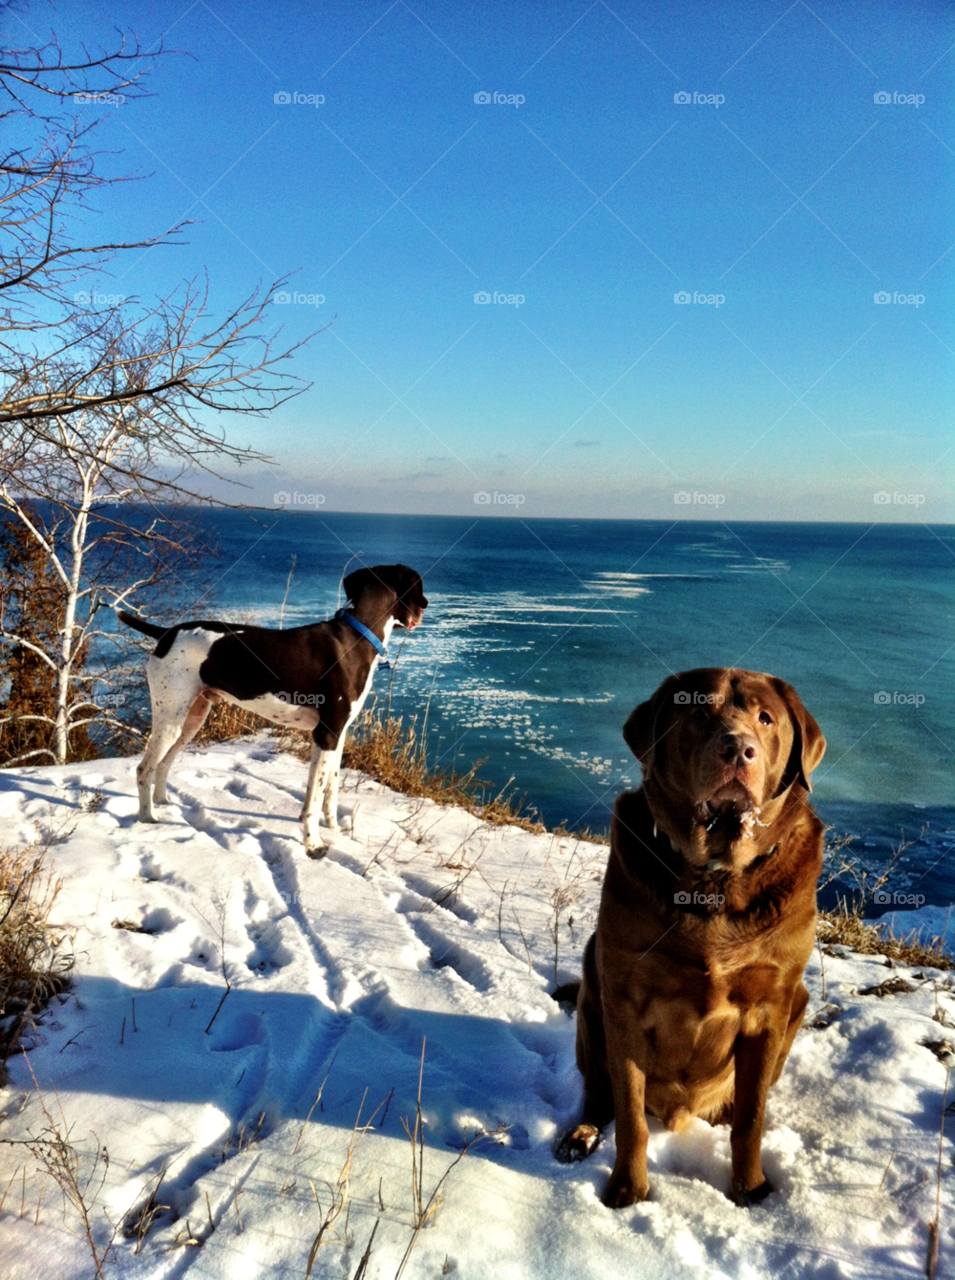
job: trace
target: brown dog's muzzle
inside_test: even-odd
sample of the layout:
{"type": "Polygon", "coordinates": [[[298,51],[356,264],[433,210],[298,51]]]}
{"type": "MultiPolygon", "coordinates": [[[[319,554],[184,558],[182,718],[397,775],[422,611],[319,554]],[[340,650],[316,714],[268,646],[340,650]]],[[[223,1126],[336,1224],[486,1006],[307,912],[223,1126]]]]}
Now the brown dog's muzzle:
{"type": "Polygon", "coordinates": [[[743,768],[755,761],[759,753],[759,743],[749,734],[724,733],[720,738],[717,745],[717,754],[724,763],[731,764],[738,768],[743,768]]]}

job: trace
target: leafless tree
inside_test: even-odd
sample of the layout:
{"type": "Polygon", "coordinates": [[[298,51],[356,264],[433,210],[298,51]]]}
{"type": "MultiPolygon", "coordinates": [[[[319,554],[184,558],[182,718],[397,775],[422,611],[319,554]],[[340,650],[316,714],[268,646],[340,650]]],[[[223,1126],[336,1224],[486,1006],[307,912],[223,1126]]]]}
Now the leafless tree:
{"type": "Polygon", "coordinates": [[[68,55],[55,38],[0,52],[0,129],[7,149],[0,153],[0,510],[15,527],[21,553],[38,555],[56,603],[40,638],[22,625],[24,592],[0,578],[0,643],[48,672],[53,698],[34,716],[52,732],[49,743],[31,746],[30,756],[66,761],[72,737],[92,719],[110,718],[111,709],[77,694],[77,684],[93,680],[83,669],[91,645],[104,640],[100,610],[122,603],[172,573],[172,561],[193,547],[183,521],[170,514],[170,504],[203,501],[206,478],[228,465],[266,461],[265,455],[230,441],[220,423],[222,413],[265,414],[307,388],[287,365],[302,344],[282,345],[267,310],[283,279],[255,290],[217,315],[204,278],[186,282],[152,303],[101,291],[103,273],[122,255],[181,243],[185,222],[146,239],[101,243],[78,234],[89,219],[91,193],[131,178],[107,172],[104,156],[92,148],[94,132],[108,110],[145,95],[144,76],[162,49],[149,53],[120,32],[113,47],[68,55]]]}
{"type": "Polygon", "coordinates": [[[203,546],[183,505],[174,476],[166,479],[152,471],[151,438],[141,428],[134,408],[110,405],[47,424],[52,440],[36,441],[12,478],[0,475],[0,510],[16,533],[17,555],[8,554],[0,572],[0,640],[20,661],[9,664],[11,685],[5,715],[0,715],[0,758],[6,763],[65,763],[77,738],[86,746],[90,725],[107,726],[122,736],[137,735],[125,710],[128,695],[109,686],[108,655],[115,650],[120,661],[127,655],[127,641],[103,618],[147,589],[179,595],[185,570],[203,546]],[[88,669],[90,650],[98,651],[99,662],[88,669]]]}

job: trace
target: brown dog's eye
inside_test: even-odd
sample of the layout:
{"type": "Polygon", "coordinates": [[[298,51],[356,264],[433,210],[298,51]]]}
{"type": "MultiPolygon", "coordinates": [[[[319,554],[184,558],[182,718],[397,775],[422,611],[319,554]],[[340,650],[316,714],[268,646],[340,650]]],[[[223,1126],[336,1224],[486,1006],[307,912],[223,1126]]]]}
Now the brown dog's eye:
{"type": "Polygon", "coordinates": [[[768,725],[773,723],[772,718],[766,711],[761,711],[759,714],[758,719],[760,723],[768,725]]]}

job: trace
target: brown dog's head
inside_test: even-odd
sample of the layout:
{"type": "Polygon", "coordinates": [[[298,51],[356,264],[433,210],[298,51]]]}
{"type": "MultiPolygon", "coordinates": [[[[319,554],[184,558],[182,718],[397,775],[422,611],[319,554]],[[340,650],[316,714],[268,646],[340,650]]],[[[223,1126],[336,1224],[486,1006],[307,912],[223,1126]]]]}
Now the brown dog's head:
{"type": "Polygon", "coordinates": [[[637,706],[623,729],[625,741],[643,766],[644,788],[653,819],[687,860],[696,866],[740,870],[773,846],[780,836],[779,822],[810,789],[809,776],[823,758],[826,740],[791,685],[773,676],[739,669],[705,668],[669,677],[650,700],[637,706]]]}
{"type": "Polygon", "coordinates": [[[396,564],[357,569],[344,579],[343,584],[347,598],[356,606],[364,597],[366,605],[371,601],[374,614],[374,621],[382,621],[393,616],[396,625],[412,629],[421,623],[424,610],[428,605],[420,576],[408,566],[396,564]]]}

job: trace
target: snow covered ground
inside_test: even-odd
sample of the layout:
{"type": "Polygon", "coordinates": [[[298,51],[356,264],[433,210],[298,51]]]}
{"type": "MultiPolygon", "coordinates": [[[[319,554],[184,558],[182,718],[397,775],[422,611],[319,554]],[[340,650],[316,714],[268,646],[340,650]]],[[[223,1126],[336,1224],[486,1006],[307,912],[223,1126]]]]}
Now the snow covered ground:
{"type": "MultiPolygon", "coordinates": [[[[340,810],[355,822],[319,864],[305,858],[298,834],[306,768],[264,740],[188,752],[173,771],[166,822],[148,828],[135,822],[134,760],[0,772],[0,809],[6,844],[32,839],[36,826],[59,833],[52,855],[65,883],[55,916],[75,929],[76,983],[69,997],[48,1009],[29,1060],[52,1114],[63,1117],[84,1160],[105,1145],[109,1171],[93,1212],[100,1240],[166,1168],[154,1225],[140,1247],[120,1234],[105,1274],[126,1277],[301,1277],[359,1118],[371,1121],[351,1159],[348,1205],[318,1250],[313,1276],[352,1277],[378,1219],[367,1276],[392,1279],[413,1233],[411,1149],[400,1122],[413,1118],[423,1037],[424,1199],[475,1132],[487,1135],[449,1172],[436,1218],[420,1233],[404,1275],[530,1280],[593,1277],[918,1277],[924,1275],[927,1224],[934,1216],[945,1049],[925,1044],[954,1038],[955,983],[949,974],[909,970],[849,954],[825,957],[825,1000],[818,953],[808,968],[811,1008],[768,1107],[763,1166],[778,1192],[757,1210],[738,1210],[729,1199],[729,1131],[697,1121],[677,1136],[651,1121],[649,1202],[613,1213],[598,1202],[613,1160],[612,1132],[590,1162],[568,1168],[554,1162],[551,1146],[580,1103],[572,1018],[547,992],[579,974],[581,948],[594,922],[605,848],[483,823],[463,811],[397,795],[354,773],[344,779],[340,810]],[[862,991],[901,977],[911,989],[879,996],[862,991]],[[222,960],[232,988],[207,1034],[225,988],[222,960]]],[[[24,1146],[0,1145],[0,1255],[3,1280],[93,1276],[89,1246],[69,1232],[79,1224],[24,1146]]],[[[44,1121],[23,1054],[0,1095],[0,1139],[39,1134],[44,1121]]],[[[952,1145],[946,1135],[942,1159],[940,1276],[955,1275],[952,1145]]]]}

